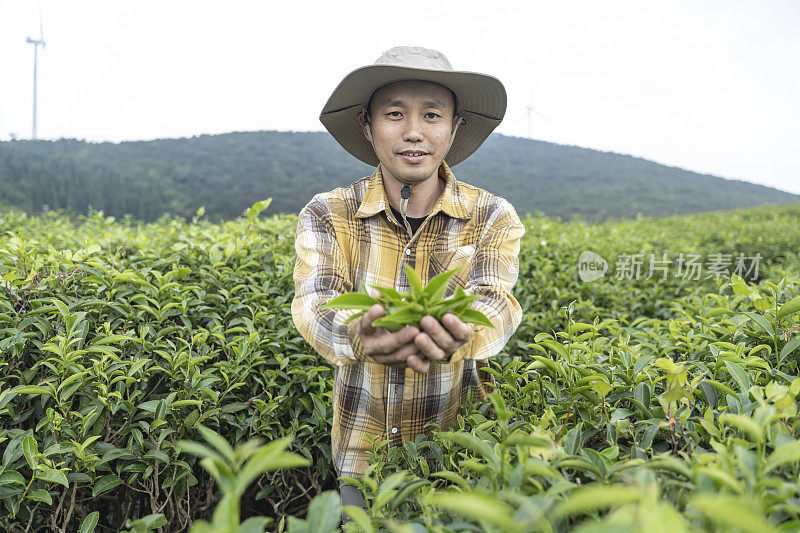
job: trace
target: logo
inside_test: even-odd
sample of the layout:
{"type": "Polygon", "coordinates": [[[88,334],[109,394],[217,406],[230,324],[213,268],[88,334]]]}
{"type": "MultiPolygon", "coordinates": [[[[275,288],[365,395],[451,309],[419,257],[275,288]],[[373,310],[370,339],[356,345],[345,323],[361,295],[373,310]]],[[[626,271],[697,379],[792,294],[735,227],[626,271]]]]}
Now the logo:
{"type": "Polygon", "coordinates": [[[578,271],[580,279],[585,282],[590,282],[598,279],[603,278],[608,269],[608,262],[601,256],[591,251],[583,251],[579,257],[578,271]]]}

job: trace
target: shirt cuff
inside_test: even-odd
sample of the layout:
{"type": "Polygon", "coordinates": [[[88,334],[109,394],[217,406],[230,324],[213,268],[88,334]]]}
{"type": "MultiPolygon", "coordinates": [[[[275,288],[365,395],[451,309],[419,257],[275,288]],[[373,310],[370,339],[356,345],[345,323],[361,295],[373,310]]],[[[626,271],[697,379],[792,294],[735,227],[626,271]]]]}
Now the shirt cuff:
{"type": "MultiPolygon", "coordinates": [[[[359,328],[361,317],[352,320],[346,325],[347,329],[347,334],[350,341],[353,352],[354,362],[362,362],[365,358],[361,338],[359,332],[359,328]]],[[[341,311],[346,314],[345,320],[359,311],[353,310],[341,311]]]]}

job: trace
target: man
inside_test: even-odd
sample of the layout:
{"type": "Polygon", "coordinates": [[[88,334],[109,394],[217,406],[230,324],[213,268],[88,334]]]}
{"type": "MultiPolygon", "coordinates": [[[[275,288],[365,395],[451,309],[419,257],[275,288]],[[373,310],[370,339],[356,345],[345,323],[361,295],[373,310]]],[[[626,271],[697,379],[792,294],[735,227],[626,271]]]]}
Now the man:
{"type": "MultiPolygon", "coordinates": [[[[512,205],[504,199],[456,180],[444,158],[453,166],[470,156],[501,121],[506,107],[506,93],[499,80],[482,74],[454,71],[442,53],[422,48],[398,47],[387,51],[375,64],[353,71],[338,85],[325,106],[319,119],[342,147],[360,160],[377,167],[373,175],[347,187],[316,195],[300,212],[296,236],[295,296],[291,308],[296,328],[320,355],[336,366],[333,400],[332,456],[337,474],[356,478],[366,471],[370,447],[368,436],[388,440],[390,448],[414,439],[431,421],[446,429],[455,423],[458,409],[471,393],[485,398],[484,382],[492,377],[479,369],[507,343],[521,321],[521,308],[511,292],[518,276],[519,245],[524,229],[512,205]],[[431,316],[394,333],[370,325],[385,312],[377,304],[359,319],[345,323],[355,310],[319,309],[338,295],[357,290],[361,281],[368,286],[391,286],[402,292],[410,290],[403,264],[411,266],[425,283],[437,274],[458,268],[459,272],[448,284],[446,297],[460,284],[466,293],[483,296],[472,305],[488,317],[495,328],[464,323],[452,314],[443,315],[441,323],[431,316]]],[[[340,487],[344,504],[365,505],[354,486],[340,487]]]]}

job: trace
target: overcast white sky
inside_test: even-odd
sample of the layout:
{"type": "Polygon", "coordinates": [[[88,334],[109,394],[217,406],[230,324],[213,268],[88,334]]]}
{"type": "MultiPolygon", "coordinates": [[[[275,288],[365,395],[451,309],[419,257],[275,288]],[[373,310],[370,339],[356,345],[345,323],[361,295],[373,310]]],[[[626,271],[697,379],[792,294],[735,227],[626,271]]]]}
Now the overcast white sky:
{"type": "MultiPolygon", "coordinates": [[[[484,72],[497,76],[506,86],[510,103],[499,133],[628,154],[687,169],[765,184],[800,194],[800,3],[792,0],[738,1],[542,1],[432,0],[411,2],[355,1],[111,1],[41,0],[46,48],[39,56],[39,137],[121,141],[255,130],[323,130],[317,115],[334,87],[351,70],[374,61],[386,49],[401,44],[425,46],[443,51],[456,69],[484,72]]],[[[38,37],[39,1],[0,0],[0,140],[31,135],[33,46],[25,42],[27,36],[38,37]]]]}

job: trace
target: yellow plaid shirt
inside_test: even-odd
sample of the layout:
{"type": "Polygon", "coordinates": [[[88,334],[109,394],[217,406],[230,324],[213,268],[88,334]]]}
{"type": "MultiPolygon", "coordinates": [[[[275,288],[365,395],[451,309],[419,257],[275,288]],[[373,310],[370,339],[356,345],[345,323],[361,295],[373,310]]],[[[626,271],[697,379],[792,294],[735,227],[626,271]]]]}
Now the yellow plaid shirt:
{"type": "Polygon", "coordinates": [[[358,180],[350,186],[317,195],[300,211],[295,242],[297,257],[294,273],[295,294],[292,304],[292,317],[299,332],[324,359],[336,366],[333,400],[332,456],[338,474],[356,477],[365,472],[370,448],[367,435],[389,440],[389,446],[402,445],[402,440],[413,440],[432,421],[447,429],[456,422],[456,416],[469,391],[483,399],[491,374],[479,371],[488,358],[500,352],[521,322],[522,308],[511,293],[518,277],[520,240],[525,230],[512,205],[500,197],[457,180],[444,162],[438,176],[447,183],[445,190],[413,237],[393,215],[383,185],[380,165],[372,176],[358,180]],[[448,363],[432,363],[427,374],[416,373],[411,368],[380,365],[365,355],[356,331],[358,320],[344,323],[356,310],[319,310],[323,305],[339,295],[357,290],[361,281],[370,286],[390,286],[399,291],[410,291],[403,264],[413,267],[425,285],[435,275],[458,267],[461,271],[449,281],[445,296],[452,295],[457,283],[469,294],[483,295],[472,307],[489,317],[495,328],[473,325],[473,338],[456,352],[448,363]]]}

